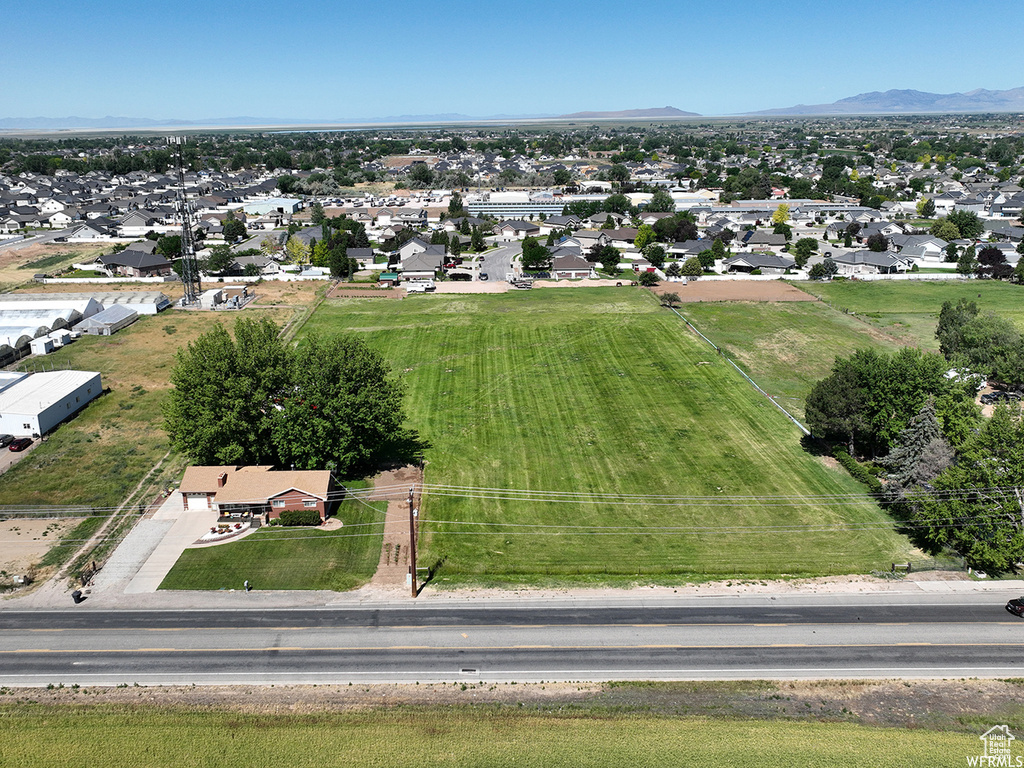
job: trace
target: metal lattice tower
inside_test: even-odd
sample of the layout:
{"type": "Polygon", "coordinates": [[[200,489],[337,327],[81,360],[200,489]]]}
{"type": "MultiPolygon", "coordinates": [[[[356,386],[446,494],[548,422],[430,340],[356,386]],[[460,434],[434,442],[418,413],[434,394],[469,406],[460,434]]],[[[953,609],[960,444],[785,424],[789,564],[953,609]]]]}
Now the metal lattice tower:
{"type": "Polygon", "coordinates": [[[182,272],[181,277],[184,287],[184,296],[181,303],[185,306],[197,304],[202,291],[198,261],[196,255],[194,232],[190,205],[188,201],[185,186],[185,169],[182,150],[182,146],[185,142],[185,137],[181,136],[168,137],[168,143],[176,148],[178,186],[176,197],[176,206],[182,222],[181,241],[181,258],[182,272]]]}

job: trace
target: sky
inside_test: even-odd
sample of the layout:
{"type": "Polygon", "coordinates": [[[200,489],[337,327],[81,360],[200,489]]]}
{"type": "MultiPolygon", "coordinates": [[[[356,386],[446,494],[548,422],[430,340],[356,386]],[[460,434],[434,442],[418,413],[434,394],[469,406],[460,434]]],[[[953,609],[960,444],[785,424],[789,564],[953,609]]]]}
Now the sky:
{"type": "Polygon", "coordinates": [[[707,115],[723,115],[803,104],[827,103],[863,92],[906,88],[940,93],[1024,87],[1024,2],[950,2],[946,0],[821,0],[792,2],[652,0],[631,3],[602,0],[523,0],[501,3],[478,0],[303,1],[294,3],[226,0],[91,0],[10,2],[4,13],[4,44],[0,49],[0,117],[101,117],[109,115],[161,119],[202,119],[238,116],[336,121],[389,116],[456,113],[472,116],[548,114],[670,106],[707,115]]]}

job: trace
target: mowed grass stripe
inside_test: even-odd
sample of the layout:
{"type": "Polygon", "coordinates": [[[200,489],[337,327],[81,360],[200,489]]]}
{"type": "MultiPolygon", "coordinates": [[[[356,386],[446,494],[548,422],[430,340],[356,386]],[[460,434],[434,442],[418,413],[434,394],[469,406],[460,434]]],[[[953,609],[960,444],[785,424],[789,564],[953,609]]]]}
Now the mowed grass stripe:
{"type": "MultiPolygon", "coordinates": [[[[645,291],[578,289],[467,297],[426,296],[393,303],[352,300],[324,303],[305,329],[347,329],[362,333],[407,380],[410,421],[429,441],[427,482],[473,487],[694,496],[862,494],[863,488],[843,473],[801,450],[798,430],[674,316],[659,308],[645,291]]],[[[785,507],[734,503],[703,507],[627,503],[568,504],[430,496],[425,502],[424,564],[445,560],[439,579],[455,582],[500,580],[526,582],[593,577],[602,580],[644,576],[861,572],[914,556],[906,541],[889,530],[813,531],[736,530],[745,527],[836,525],[885,522],[884,514],[864,497],[841,504],[811,504],[785,507]],[[704,526],[717,530],[698,535],[465,534],[480,529],[436,521],[599,526],[704,526]]]]}

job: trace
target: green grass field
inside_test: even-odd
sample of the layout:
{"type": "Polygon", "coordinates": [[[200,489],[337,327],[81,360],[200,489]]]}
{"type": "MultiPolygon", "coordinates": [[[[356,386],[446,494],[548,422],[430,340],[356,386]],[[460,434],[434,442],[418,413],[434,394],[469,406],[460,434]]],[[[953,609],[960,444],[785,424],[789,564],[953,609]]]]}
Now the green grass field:
{"type": "Polygon", "coordinates": [[[117,766],[147,768],[190,766],[288,766],[292,768],[330,765],[387,767],[392,766],[587,766],[748,766],[766,768],[789,766],[863,766],[873,768],[916,766],[961,766],[982,750],[977,735],[916,729],[881,728],[843,723],[764,721],[607,712],[600,715],[525,711],[510,707],[418,707],[348,713],[320,712],[312,714],[246,714],[213,710],[162,709],[122,706],[65,707],[30,705],[0,705],[4,728],[0,765],[24,768],[54,768],[106,764],[114,754],[117,766]]]}
{"type": "Polygon", "coordinates": [[[438,583],[540,583],[593,580],[608,583],[729,576],[751,577],[864,572],[915,556],[907,542],[886,528],[884,514],[860,495],[863,488],[841,471],[808,454],[800,447],[798,429],[645,292],[594,289],[550,290],[497,295],[418,296],[398,302],[345,299],[325,301],[302,331],[353,331],[363,335],[407,381],[410,422],[429,441],[427,483],[478,488],[702,498],[697,502],[607,502],[593,497],[586,503],[474,498],[472,493],[428,496],[424,504],[425,532],[420,564],[442,563],[438,583]],[[736,496],[797,496],[796,503],[772,505],[736,496]],[[852,495],[842,500],[815,500],[831,493],[852,495]],[[549,526],[582,526],[583,531],[549,526]]]}
{"type": "Polygon", "coordinates": [[[939,349],[934,334],[941,305],[948,300],[955,302],[962,298],[976,302],[983,312],[993,312],[1010,318],[1024,330],[1024,287],[998,281],[973,281],[843,281],[823,283],[795,283],[796,286],[818,296],[838,310],[852,312],[874,324],[882,331],[905,339],[907,343],[933,350],[939,349]]]}
{"type": "MultiPolygon", "coordinates": [[[[320,589],[342,591],[353,589],[368,581],[376,570],[381,550],[386,501],[345,500],[338,505],[334,515],[345,522],[345,528],[335,531],[322,531],[301,527],[265,527],[241,540],[213,547],[186,550],[160,585],[160,589],[238,589],[242,580],[248,579],[255,589],[320,589]]],[[[351,483],[349,487],[358,487],[364,483],[351,483]]]]}
{"type": "Polygon", "coordinates": [[[679,311],[703,333],[728,352],[765,390],[798,418],[803,419],[805,398],[814,382],[828,375],[836,358],[848,355],[859,348],[876,348],[887,351],[899,346],[900,339],[887,334],[858,318],[835,311],[821,303],[784,302],[777,303],[715,302],[684,304],[679,311]]]}

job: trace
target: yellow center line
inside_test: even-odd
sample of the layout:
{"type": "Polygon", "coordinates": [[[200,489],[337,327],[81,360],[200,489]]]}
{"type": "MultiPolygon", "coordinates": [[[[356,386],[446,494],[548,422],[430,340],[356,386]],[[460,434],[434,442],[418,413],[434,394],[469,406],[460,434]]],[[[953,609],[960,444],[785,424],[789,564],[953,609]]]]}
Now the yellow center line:
{"type": "MultiPolygon", "coordinates": [[[[861,643],[849,644],[833,643],[811,644],[753,644],[747,645],[725,644],[694,644],[578,645],[570,646],[532,645],[429,646],[339,646],[331,647],[271,646],[260,648],[246,648],[246,652],[315,651],[326,651],[337,652],[430,650],[439,651],[501,651],[531,649],[555,649],[565,651],[591,651],[660,649],[692,650],[763,649],[797,647],[806,648],[880,648],[903,647],[965,648],[974,647],[1008,647],[1019,648],[1021,644],[988,642],[955,643],[900,642],[896,643],[861,643]]],[[[48,653],[53,654],[101,654],[150,653],[158,652],[180,653],[239,654],[238,648],[159,648],[113,649],[78,648],[74,649],[28,649],[0,650],[0,654],[48,653]]]]}

